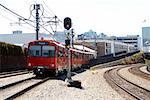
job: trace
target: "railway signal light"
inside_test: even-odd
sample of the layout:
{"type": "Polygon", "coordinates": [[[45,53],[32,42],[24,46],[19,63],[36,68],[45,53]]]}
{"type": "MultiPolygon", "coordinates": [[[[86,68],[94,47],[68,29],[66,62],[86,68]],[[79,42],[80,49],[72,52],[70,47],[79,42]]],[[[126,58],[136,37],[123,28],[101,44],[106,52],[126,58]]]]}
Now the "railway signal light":
{"type": "Polygon", "coordinates": [[[71,18],[67,17],[64,19],[64,28],[68,30],[72,27],[72,25],[71,18]]]}

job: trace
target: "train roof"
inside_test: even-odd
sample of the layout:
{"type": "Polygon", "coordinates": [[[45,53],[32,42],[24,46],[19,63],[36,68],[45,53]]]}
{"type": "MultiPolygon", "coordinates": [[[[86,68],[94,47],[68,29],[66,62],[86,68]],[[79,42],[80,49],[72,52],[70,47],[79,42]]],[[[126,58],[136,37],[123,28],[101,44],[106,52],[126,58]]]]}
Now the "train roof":
{"type": "Polygon", "coordinates": [[[96,51],[85,46],[81,45],[74,45],[74,48],[80,50],[90,52],[95,53],[96,51]]]}
{"type": "MultiPolygon", "coordinates": [[[[91,54],[95,54],[96,52],[96,51],[82,45],[74,45],[74,48],[71,48],[70,50],[82,53],[91,54]]],[[[36,40],[29,43],[38,42],[42,42],[40,41],[46,42],[53,43],[60,47],[65,48],[65,45],[61,43],[54,40],[36,40]]]]}

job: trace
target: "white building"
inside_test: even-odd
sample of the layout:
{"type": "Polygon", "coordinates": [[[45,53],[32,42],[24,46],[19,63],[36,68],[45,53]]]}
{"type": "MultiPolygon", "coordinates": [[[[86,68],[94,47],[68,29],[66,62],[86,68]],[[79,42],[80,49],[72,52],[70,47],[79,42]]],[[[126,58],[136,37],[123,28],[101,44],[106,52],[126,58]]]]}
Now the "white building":
{"type": "Polygon", "coordinates": [[[150,52],[150,27],[142,27],[142,38],[143,42],[142,40],[143,44],[143,51],[148,52],[150,52]]]}
{"type": "Polygon", "coordinates": [[[150,27],[142,27],[142,32],[143,42],[143,46],[147,46],[150,45],[150,27]]]}
{"type": "Polygon", "coordinates": [[[131,44],[138,48],[139,50],[143,49],[141,47],[142,43],[141,45],[141,37],[138,35],[128,35],[126,36],[120,37],[116,37],[115,40],[121,42],[128,44],[131,44]]]}
{"type": "MultiPolygon", "coordinates": [[[[0,34],[0,42],[4,42],[12,44],[16,44],[21,45],[27,44],[31,41],[36,40],[36,33],[23,33],[20,31],[14,31],[13,34],[0,34]]],[[[39,34],[39,39],[44,38],[44,39],[48,39],[52,40],[53,38],[53,36],[48,34],[40,33],[39,34]]]]}

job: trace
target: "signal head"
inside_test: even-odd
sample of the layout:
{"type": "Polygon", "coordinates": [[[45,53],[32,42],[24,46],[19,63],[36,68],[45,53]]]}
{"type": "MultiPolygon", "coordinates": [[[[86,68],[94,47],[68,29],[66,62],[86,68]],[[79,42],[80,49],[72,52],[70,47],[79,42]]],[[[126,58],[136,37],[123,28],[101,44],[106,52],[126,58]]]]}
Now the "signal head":
{"type": "Polygon", "coordinates": [[[68,30],[72,27],[72,25],[71,18],[67,17],[64,19],[64,28],[68,30]]]}

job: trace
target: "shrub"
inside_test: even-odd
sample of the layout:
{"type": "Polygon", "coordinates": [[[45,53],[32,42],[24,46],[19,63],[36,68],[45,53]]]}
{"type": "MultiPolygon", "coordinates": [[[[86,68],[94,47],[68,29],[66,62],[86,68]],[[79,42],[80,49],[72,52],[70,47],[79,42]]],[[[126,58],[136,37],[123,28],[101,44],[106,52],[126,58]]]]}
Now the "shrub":
{"type": "Polygon", "coordinates": [[[144,52],[139,52],[139,53],[132,55],[134,56],[127,57],[122,60],[122,64],[129,64],[142,63],[144,62],[144,52]]]}
{"type": "Polygon", "coordinates": [[[2,42],[0,42],[0,55],[5,56],[21,56],[25,55],[24,52],[20,46],[17,46],[15,45],[2,42]]]}

